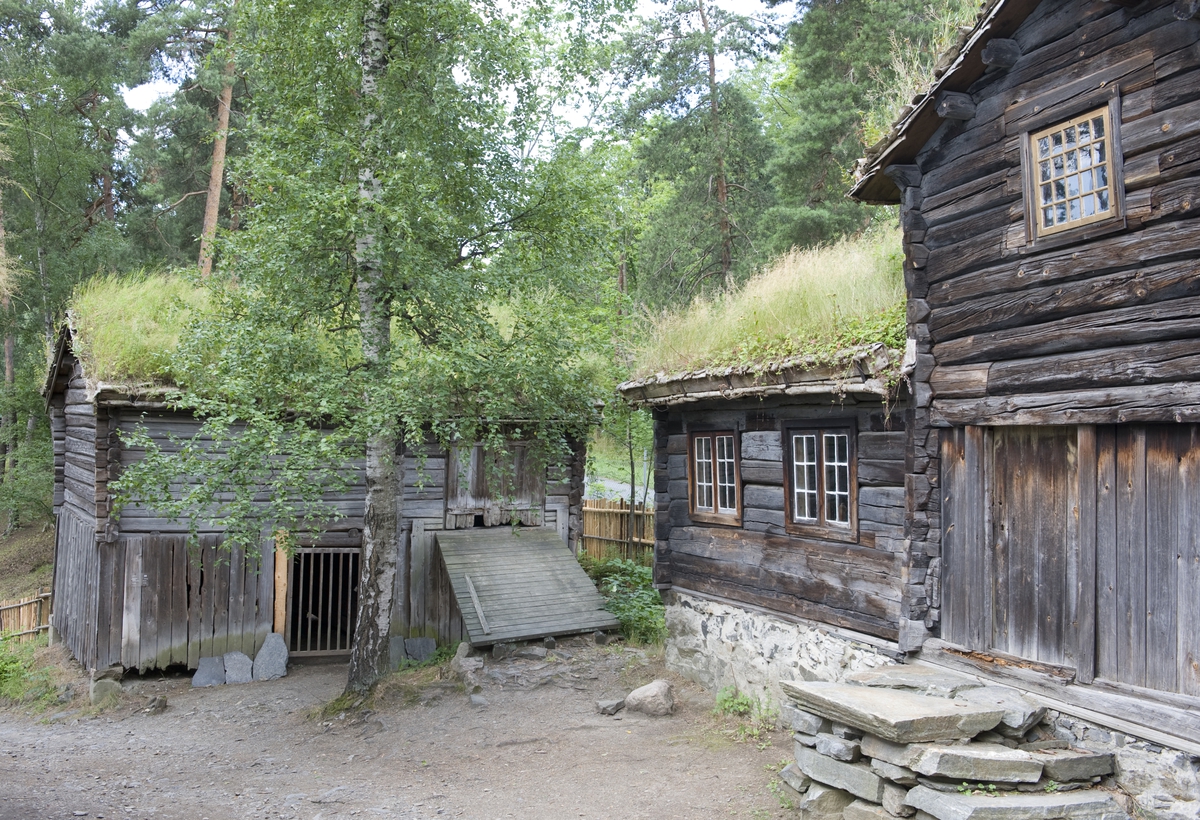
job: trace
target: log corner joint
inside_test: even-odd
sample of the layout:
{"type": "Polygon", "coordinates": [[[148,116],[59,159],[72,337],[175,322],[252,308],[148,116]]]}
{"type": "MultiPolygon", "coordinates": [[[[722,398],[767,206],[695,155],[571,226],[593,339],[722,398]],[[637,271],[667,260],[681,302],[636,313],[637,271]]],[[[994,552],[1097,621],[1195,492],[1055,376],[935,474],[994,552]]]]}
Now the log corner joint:
{"type": "Polygon", "coordinates": [[[966,121],[975,117],[976,105],[969,94],[947,91],[940,93],[937,99],[936,114],[943,119],[958,121],[966,121]]]}

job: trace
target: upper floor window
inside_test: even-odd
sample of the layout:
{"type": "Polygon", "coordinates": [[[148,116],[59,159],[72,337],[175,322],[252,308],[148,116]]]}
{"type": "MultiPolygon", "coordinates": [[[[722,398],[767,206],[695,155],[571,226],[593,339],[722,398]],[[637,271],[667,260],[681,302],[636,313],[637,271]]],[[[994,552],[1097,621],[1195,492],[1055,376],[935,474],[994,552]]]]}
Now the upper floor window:
{"type": "Polygon", "coordinates": [[[740,513],[740,489],[738,457],[735,434],[731,431],[706,431],[692,434],[690,438],[690,471],[691,509],[694,517],[710,516],[735,521],[740,513]]]}
{"type": "Polygon", "coordinates": [[[856,526],[855,493],[856,478],[853,429],[848,426],[817,427],[788,427],[784,434],[788,514],[788,529],[818,528],[842,537],[851,534],[856,526]]]}
{"type": "Polygon", "coordinates": [[[1036,205],[1033,221],[1037,237],[1047,236],[1079,226],[1101,221],[1116,215],[1117,201],[1113,168],[1113,148],[1110,107],[1104,107],[1029,135],[1029,153],[1033,161],[1033,189],[1036,205]]]}

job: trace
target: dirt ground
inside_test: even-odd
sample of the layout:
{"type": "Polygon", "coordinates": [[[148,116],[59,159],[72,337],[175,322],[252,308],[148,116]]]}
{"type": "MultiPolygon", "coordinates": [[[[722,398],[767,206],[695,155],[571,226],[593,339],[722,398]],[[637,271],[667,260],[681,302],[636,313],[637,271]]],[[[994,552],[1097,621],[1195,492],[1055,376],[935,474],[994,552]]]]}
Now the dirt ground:
{"type": "Polygon", "coordinates": [[[320,716],[320,708],[339,695],[345,683],[344,665],[293,665],[287,677],[278,681],[192,690],[187,676],[127,676],[121,704],[90,715],[82,700],[39,715],[0,710],[0,820],[47,818],[305,818],[531,818],[779,818],[793,815],[776,795],[774,772],[791,754],[791,741],[778,732],[740,741],[737,721],[713,715],[714,695],[665,671],[653,652],[621,645],[599,647],[581,637],[561,642],[546,658],[488,660],[482,674],[485,705],[472,705],[461,685],[430,668],[389,681],[370,709],[320,716]],[[597,713],[596,700],[621,697],[634,687],[660,677],[673,681],[677,703],[675,715],[657,718],[623,712],[611,718],[597,713]],[[161,715],[144,712],[147,701],[164,694],[170,705],[161,715]]]}

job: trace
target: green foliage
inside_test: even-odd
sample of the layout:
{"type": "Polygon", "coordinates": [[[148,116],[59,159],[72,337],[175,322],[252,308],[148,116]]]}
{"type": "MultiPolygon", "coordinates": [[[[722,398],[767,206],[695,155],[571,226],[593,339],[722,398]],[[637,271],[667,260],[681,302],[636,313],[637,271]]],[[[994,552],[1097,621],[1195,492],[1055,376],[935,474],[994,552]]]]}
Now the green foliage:
{"type": "Polygon", "coordinates": [[[583,555],[581,563],[605,599],[606,609],[617,617],[621,624],[622,634],[630,641],[640,643],[661,643],[666,637],[665,612],[659,591],[653,588],[653,572],[651,568],[640,564],[632,560],[616,558],[602,561],[590,561],[583,555]]]}
{"type": "Polygon", "coordinates": [[[172,361],[183,328],[194,319],[204,315],[208,294],[182,272],[140,272],[128,275],[104,275],[91,278],[77,288],[71,302],[72,323],[75,333],[74,351],[82,361],[85,373],[91,380],[120,384],[173,384],[172,361]]]}
{"type": "Polygon", "coordinates": [[[742,717],[749,716],[754,708],[756,701],[746,694],[739,692],[734,686],[727,686],[719,690],[716,696],[716,704],[713,711],[717,714],[742,717]]]}
{"type": "Polygon", "coordinates": [[[733,686],[727,686],[719,690],[715,698],[714,714],[740,719],[735,734],[740,741],[754,741],[761,751],[770,746],[770,733],[774,728],[778,718],[778,710],[762,699],[740,692],[733,686]]]}
{"type": "Polygon", "coordinates": [[[881,343],[896,349],[904,348],[906,335],[902,262],[898,228],[876,229],[831,245],[789,254],[770,269],[740,286],[709,297],[695,300],[685,310],[656,317],[638,355],[638,372],[644,374],[660,371],[675,373],[708,367],[757,366],[794,357],[810,357],[814,364],[838,364],[841,352],[859,345],[881,343]]]}
{"type": "Polygon", "coordinates": [[[0,638],[0,703],[11,703],[38,704],[47,702],[54,696],[55,690],[52,672],[49,668],[38,666],[36,654],[37,641],[29,642],[17,642],[16,640],[0,638]]]}

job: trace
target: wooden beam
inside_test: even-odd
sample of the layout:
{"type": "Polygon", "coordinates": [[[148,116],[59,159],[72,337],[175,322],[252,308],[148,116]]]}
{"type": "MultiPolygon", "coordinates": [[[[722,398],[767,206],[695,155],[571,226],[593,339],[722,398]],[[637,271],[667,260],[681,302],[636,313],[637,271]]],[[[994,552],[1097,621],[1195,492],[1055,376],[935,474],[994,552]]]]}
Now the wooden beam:
{"type": "Polygon", "coordinates": [[[962,93],[946,91],[939,94],[936,109],[937,115],[944,119],[959,121],[966,121],[973,118],[977,107],[970,95],[962,93]]]}
{"type": "Polygon", "coordinates": [[[1188,20],[1197,18],[1200,14],[1200,0],[1177,0],[1174,5],[1174,14],[1177,19],[1182,20],[1188,20]]]}
{"type": "Polygon", "coordinates": [[[1020,46],[1015,40],[1002,38],[994,38],[988,42],[981,53],[982,62],[988,66],[1003,69],[1010,69],[1022,55],[1020,46]]]}
{"type": "Polygon", "coordinates": [[[894,181],[899,188],[919,186],[922,178],[922,173],[919,167],[915,165],[892,165],[884,169],[884,173],[894,181]]]}
{"type": "Polygon", "coordinates": [[[273,631],[281,634],[285,633],[287,613],[287,596],[289,563],[287,552],[283,545],[282,533],[277,537],[274,566],[274,604],[273,631]]]}

